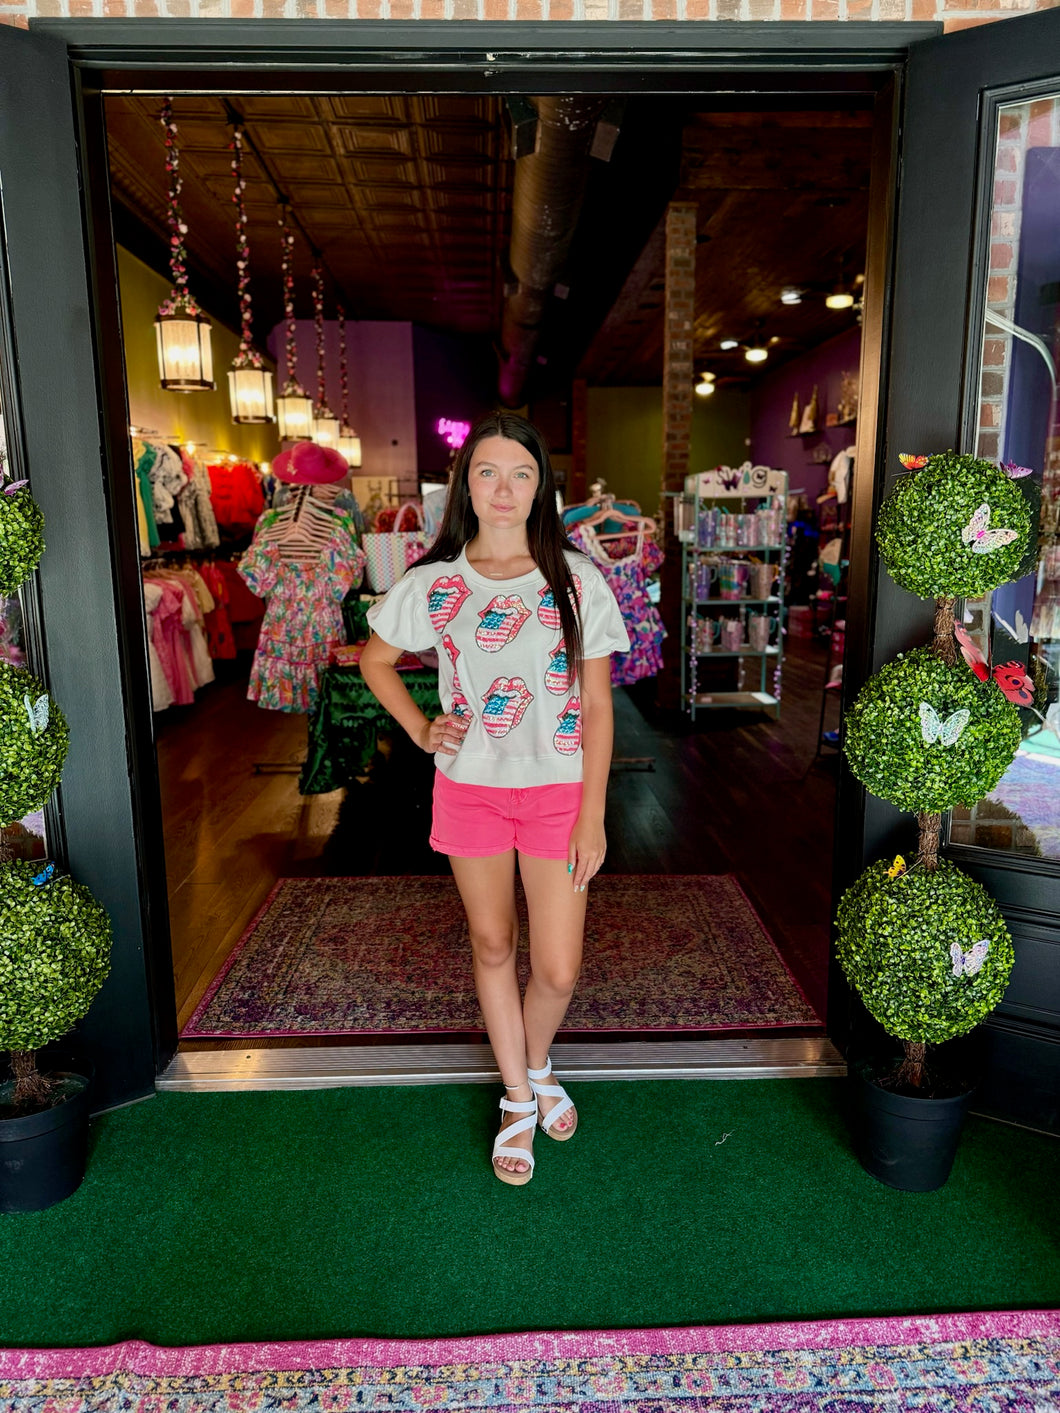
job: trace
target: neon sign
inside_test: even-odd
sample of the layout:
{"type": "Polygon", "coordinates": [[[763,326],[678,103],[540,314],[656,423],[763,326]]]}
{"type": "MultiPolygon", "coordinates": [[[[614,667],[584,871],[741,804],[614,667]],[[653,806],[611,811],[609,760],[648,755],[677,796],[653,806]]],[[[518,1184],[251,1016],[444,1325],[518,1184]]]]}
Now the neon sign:
{"type": "Polygon", "coordinates": [[[441,418],[437,422],[436,429],[437,433],[452,449],[460,449],[467,437],[471,429],[470,423],[464,421],[441,418]]]}

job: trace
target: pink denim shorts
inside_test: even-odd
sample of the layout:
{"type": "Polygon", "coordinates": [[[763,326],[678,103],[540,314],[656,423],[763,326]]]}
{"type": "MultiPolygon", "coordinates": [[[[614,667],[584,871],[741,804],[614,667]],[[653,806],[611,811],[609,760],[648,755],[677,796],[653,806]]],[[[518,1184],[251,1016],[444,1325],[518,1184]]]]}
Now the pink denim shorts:
{"type": "Polygon", "coordinates": [[[527,855],[544,858],[567,858],[570,836],[581,808],[582,782],[551,784],[519,789],[480,786],[452,781],[440,770],[436,771],[433,795],[433,817],[430,844],[435,851],[456,857],[483,857],[507,853],[514,848],[527,855]]]}

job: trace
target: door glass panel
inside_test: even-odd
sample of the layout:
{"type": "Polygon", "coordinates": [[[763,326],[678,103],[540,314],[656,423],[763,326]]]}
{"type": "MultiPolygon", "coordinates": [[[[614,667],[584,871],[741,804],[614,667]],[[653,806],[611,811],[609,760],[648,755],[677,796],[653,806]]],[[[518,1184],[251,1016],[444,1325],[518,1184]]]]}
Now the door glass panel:
{"type": "Polygon", "coordinates": [[[1060,859],[1060,707],[1057,686],[1060,663],[1060,427],[1057,403],[1057,369],[1060,362],[1060,92],[1051,96],[1000,107],[996,137],[979,407],[978,455],[1032,470],[1020,483],[1040,508],[1038,552],[1029,556],[1024,577],[966,605],[966,626],[995,666],[1015,659],[1025,665],[1038,686],[1036,710],[1022,710],[1023,740],[1015,762],[992,793],[972,809],[952,812],[951,842],[1060,859]]]}

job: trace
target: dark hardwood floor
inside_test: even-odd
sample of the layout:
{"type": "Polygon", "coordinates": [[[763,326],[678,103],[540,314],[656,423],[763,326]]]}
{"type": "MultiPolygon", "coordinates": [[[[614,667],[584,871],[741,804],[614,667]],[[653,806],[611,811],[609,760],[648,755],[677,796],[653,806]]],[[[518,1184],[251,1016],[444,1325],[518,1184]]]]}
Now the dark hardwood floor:
{"type": "MultiPolygon", "coordinates": [[[[202,692],[193,707],[171,710],[158,719],[158,746],[179,1021],[182,1025],[278,878],[288,876],[386,875],[448,872],[448,862],[428,848],[433,762],[400,736],[366,782],[332,794],[301,798],[295,773],[270,773],[269,766],[297,766],[305,756],[305,719],[261,710],[244,698],[248,665],[239,664],[202,692]]],[[[737,711],[702,712],[693,726],[684,716],[656,712],[651,681],[616,692],[616,763],[608,791],[608,871],[618,873],[735,874],[818,1014],[824,1016],[829,929],[831,863],[836,761],[832,750],[814,762],[825,645],[813,639],[788,638],[781,719],[737,711]]]]}

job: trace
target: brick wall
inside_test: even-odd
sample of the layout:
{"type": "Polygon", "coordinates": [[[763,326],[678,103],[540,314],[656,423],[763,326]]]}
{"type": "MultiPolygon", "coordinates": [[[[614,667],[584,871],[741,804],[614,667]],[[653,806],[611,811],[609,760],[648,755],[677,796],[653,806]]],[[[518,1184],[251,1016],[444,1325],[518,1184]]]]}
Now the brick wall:
{"type": "Polygon", "coordinates": [[[942,21],[948,31],[1008,17],[1016,13],[1054,7],[1058,0],[0,0],[0,22],[24,27],[31,16],[112,17],[348,19],[577,21],[642,20],[721,20],[942,21]]]}

